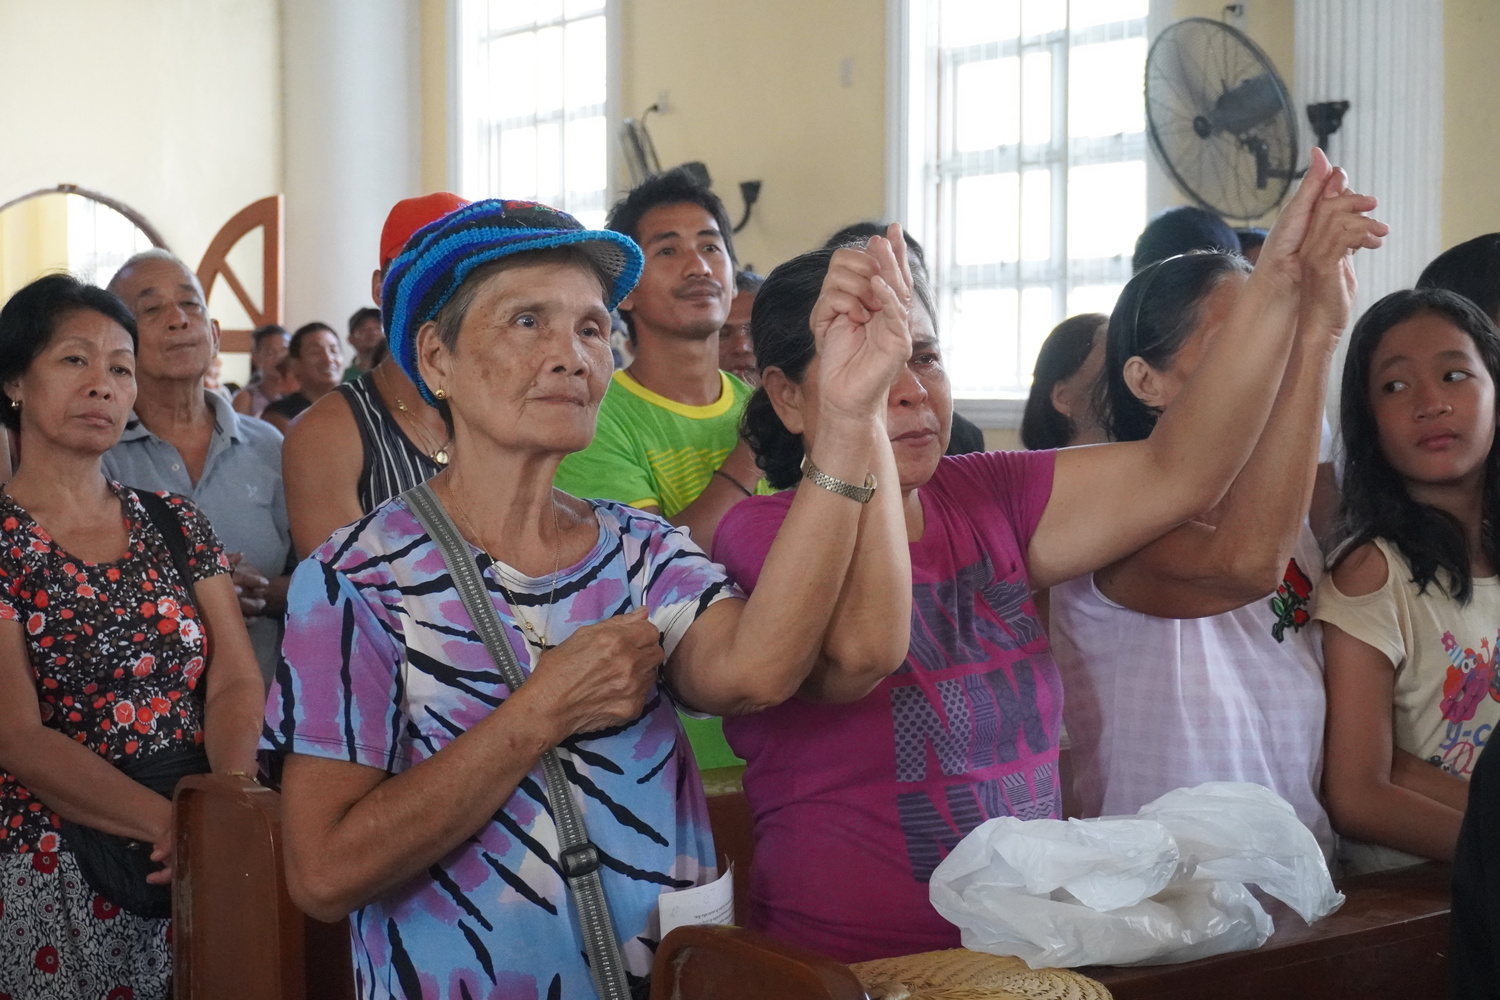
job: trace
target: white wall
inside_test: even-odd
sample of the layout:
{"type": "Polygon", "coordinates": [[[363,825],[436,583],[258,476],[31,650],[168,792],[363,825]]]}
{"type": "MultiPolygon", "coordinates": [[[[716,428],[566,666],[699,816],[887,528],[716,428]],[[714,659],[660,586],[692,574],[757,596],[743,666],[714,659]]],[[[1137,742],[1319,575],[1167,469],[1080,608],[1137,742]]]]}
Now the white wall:
{"type": "Polygon", "coordinates": [[[267,0],[0,0],[0,202],[38,188],[72,183],[111,195],[145,214],[175,250],[194,267],[218,228],[244,205],[282,189],[279,3],[267,0]]]}
{"type": "Polygon", "coordinates": [[[378,264],[379,233],[390,207],[400,199],[419,194],[422,136],[419,108],[421,42],[417,0],[288,0],[282,7],[282,75],[284,96],[286,227],[286,322],[289,328],[318,319],[342,331],[349,314],[370,302],[370,273],[378,264]]]}

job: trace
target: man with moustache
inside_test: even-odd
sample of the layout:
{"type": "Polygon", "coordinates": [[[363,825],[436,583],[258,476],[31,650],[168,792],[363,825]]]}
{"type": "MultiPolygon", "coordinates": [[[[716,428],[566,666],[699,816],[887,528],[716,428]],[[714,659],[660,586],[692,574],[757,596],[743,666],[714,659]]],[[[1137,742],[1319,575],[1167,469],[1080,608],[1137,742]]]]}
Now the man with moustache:
{"type": "Polygon", "coordinates": [[[689,529],[695,542],[707,550],[720,517],[737,501],[754,492],[760,473],[747,446],[738,439],[738,424],[750,387],[719,369],[718,338],[735,293],[735,263],[728,217],[721,200],[679,167],[643,182],[612,208],[607,226],[632,238],[642,247],[646,263],[640,282],[618,307],[631,333],[635,361],[627,368],[616,372],[600,408],[596,435],[588,448],[566,458],[558,474],[557,486],[576,495],[616,500],[655,513],[689,529]]]}
{"type": "Polygon", "coordinates": [[[286,571],[291,541],[282,487],[280,433],[266,422],[234,411],[227,401],[204,389],[203,377],[219,347],[218,323],[209,317],[202,289],[194,273],[169,252],[155,248],[133,256],[114,276],[107,287],[129,307],[139,327],[136,406],[119,442],[102,458],[106,476],[127,486],[184,495],[203,511],[234,563],[233,579],[262,675],[269,680],[277,658],[288,578],[286,571]]]}
{"type": "MultiPolygon", "coordinates": [[[[721,200],[680,167],[646,180],[612,208],[606,226],[633,238],[644,252],[645,263],[640,282],[618,307],[630,331],[635,360],[628,368],[615,372],[599,410],[593,443],[563,460],[554,483],[575,496],[615,500],[660,515],[689,530],[695,543],[708,552],[718,522],[731,506],[755,491],[761,475],[748,446],[739,438],[738,427],[751,388],[719,368],[719,331],[726,321],[736,289],[732,228],[721,200]]],[[[741,763],[724,742],[719,721],[683,719],[702,770],[741,763]]]]}

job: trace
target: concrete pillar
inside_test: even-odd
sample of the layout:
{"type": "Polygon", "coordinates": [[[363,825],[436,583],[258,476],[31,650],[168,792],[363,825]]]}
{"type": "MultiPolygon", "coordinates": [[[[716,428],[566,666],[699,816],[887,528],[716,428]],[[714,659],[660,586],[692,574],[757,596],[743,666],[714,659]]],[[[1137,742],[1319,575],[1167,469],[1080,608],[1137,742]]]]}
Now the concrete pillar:
{"type": "MultiPolygon", "coordinates": [[[[1314,142],[1305,118],[1305,104],[1348,99],[1350,108],[1330,142],[1332,161],[1346,169],[1353,189],[1378,196],[1380,206],[1373,215],[1392,226],[1392,233],[1380,251],[1359,253],[1354,258],[1359,287],[1354,319],[1386,293],[1413,286],[1422,269],[1440,251],[1444,97],[1442,0],[1296,0],[1296,102],[1305,140],[1314,142]]],[[[1329,396],[1329,413],[1336,413],[1340,371],[1348,340],[1342,342],[1329,396]]]]}
{"type": "Polygon", "coordinates": [[[289,328],[318,319],[343,332],[349,314],[370,302],[369,276],[378,263],[379,233],[389,208],[399,199],[419,194],[421,149],[420,94],[420,38],[417,0],[286,0],[281,5],[285,211],[285,317],[289,328]]]}

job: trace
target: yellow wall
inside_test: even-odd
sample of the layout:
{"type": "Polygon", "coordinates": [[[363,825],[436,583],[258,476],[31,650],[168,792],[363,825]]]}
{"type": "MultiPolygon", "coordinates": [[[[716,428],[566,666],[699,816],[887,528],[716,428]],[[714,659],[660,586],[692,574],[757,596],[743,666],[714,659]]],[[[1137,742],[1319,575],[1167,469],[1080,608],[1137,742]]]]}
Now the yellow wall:
{"type": "Polygon", "coordinates": [[[420,0],[419,19],[421,61],[419,106],[421,117],[422,152],[420,179],[423,193],[449,190],[449,157],[450,143],[449,96],[450,74],[448,59],[451,44],[448,15],[448,0],[420,0]]]}
{"type": "Polygon", "coordinates": [[[885,51],[884,4],[863,0],[768,0],[730,5],[689,0],[630,0],[622,5],[621,114],[637,116],[665,90],[669,109],[647,120],[663,166],[690,160],[703,160],[736,223],[742,210],[738,182],[751,179],[763,180],[761,199],[747,228],[735,238],[739,257],[763,271],[815,245],[844,224],[881,215],[884,205],[884,81],[885,51]],[[852,86],[841,86],[841,62],[852,60],[852,86]]]}
{"type": "Polygon", "coordinates": [[[1493,0],[1446,0],[1444,7],[1445,93],[1442,217],[1442,241],[1445,248],[1484,233],[1500,231],[1500,111],[1500,58],[1496,57],[1500,39],[1500,5],[1493,0]]]}
{"type": "MultiPolygon", "coordinates": [[[[885,34],[883,5],[869,0],[776,0],[734,5],[731,19],[723,5],[685,0],[630,0],[620,3],[620,115],[637,117],[665,91],[668,108],[646,120],[663,166],[694,160],[705,162],[734,222],[742,215],[739,181],[762,180],[762,194],[748,227],[734,238],[740,261],[764,270],[819,243],[843,224],[883,215],[885,170],[885,34]],[[843,60],[851,60],[851,83],[844,87],[841,72],[843,60]]],[[[445,0],[421,0],[423,145],[423,188],[434,190],[448,186],[448,31],[445,0]]],[[[616,193],[629,185],[622,163],[616,193]]]]}
{"type": "Polygon", "coordinates": [[[56,194],[29,199],[0,212],[0,302],[8,298],[10,293],[48,271],[65,270],[68,264],[67,203],[66,195],[56,194]]]}
{"type": "Polygon", "coordinates": [[[111,195],[138,210],[161,231],[173,249],[195,266],[217,229],[245,204],[281,190],[281,133],[279,7],[277,0],[11,0],[0,0],[0,135],[5,137],[0,161],[0,203],[35,189],[70,183],[111,195]]]}

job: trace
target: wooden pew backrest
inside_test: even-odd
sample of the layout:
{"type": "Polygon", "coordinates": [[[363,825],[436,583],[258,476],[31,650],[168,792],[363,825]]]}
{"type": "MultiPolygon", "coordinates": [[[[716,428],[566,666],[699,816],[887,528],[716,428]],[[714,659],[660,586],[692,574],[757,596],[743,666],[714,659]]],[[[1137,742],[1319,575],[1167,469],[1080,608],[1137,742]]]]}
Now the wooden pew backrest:
{"type": "Polygon", "coordinates": [[[865,992],[849,968],[829,957],[739,928],[708,926],[687,926],[672,930],[659,945],[653,965],[651,1000],[865,1000],[865,992]]]}
{"type": "Polygon", "coordinates": [[[182,780],[174,797],[177,877],[173,887],[174,923],[174,1000],[342,1000],[354,998],[346,923],[326,924],[309,918],[293,905],[285,885],[280,837],[280,796],[245,779],[198,774],[182,780]]]}

